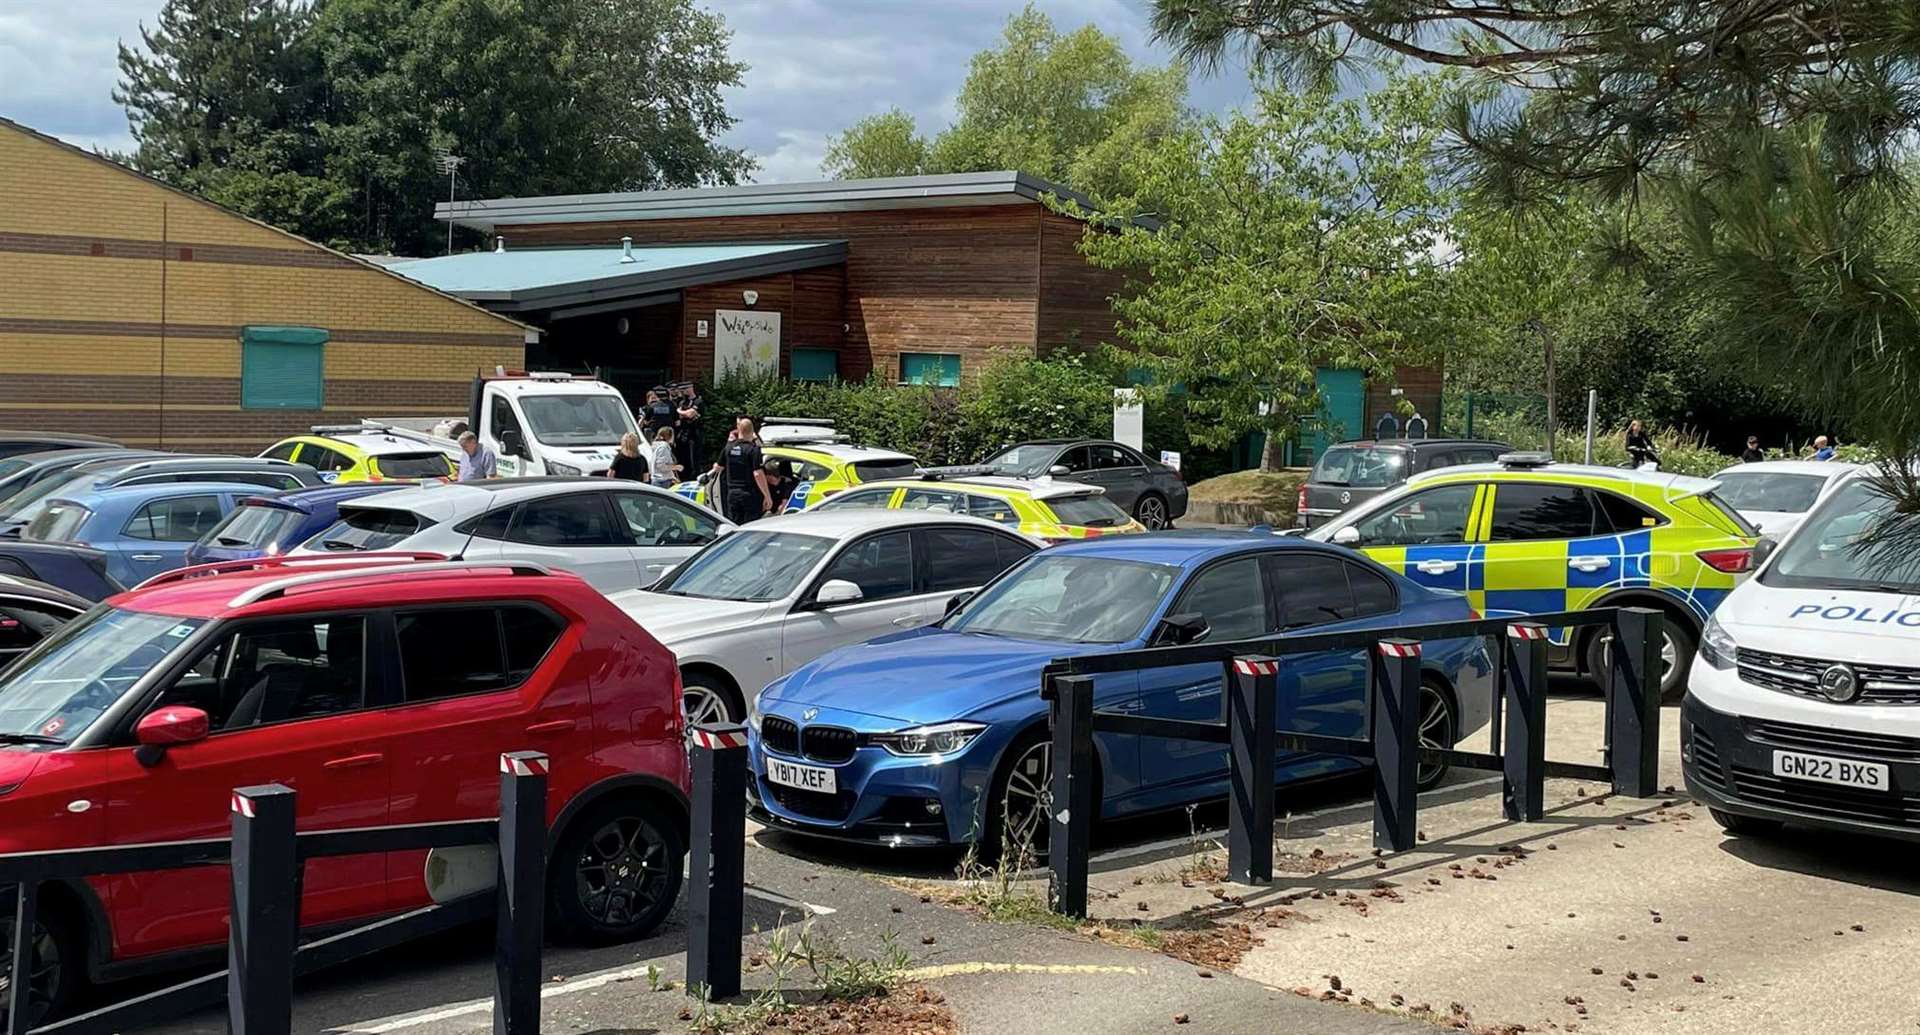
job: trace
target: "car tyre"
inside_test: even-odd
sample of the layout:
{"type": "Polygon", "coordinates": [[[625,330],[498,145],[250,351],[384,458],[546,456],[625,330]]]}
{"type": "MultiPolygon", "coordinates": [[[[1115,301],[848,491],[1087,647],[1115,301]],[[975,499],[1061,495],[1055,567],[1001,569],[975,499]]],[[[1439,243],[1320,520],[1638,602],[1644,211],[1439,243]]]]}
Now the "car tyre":
{"type": "Polygon", "coordinates": [[[1167,501],[1156,493],[1143,493],[1136,501],[1134,508],[1134,518],[1150,531],[1164,529],[1171,526],[1167,501]]]}
{"type": "Polygon", "coordinates": [[[1709,808],[1709,812],[1714,821],[1727,833],[1739,836],[1751,836],[1762,837],[1776,835],[1782,832],[1785,824],[1781,821],[1761,818],[1726,811],[1716,808],[1709,808]]]}
{"type": "Polygon", "coordinates": [[[723,724],[739,723],[745,721],[745,712],[736,692],[721,679],[704,673],[682,675],[682,710],[688,729],[695,725],[716,723],[723,724]]]}
{"type": "MultiPolygon", "coordinates": [[[[1664,702],[1676,702],[1684,695],[1687,677],[1697,649],[1696,640],[1692,631],[1669,614],[1662,624],[1663,632],[1662,656],[1664,668],[1661,685],[1661,697],[1664,702]]],[[[1585,662],[1588,674],[1604,688],[1608,679],[1613,633],[1611,627],[1603,627],[1588,639],[1585,662]]]]}
{"type": "Polygon", "coordinates": [[[638,940],[656,929],[677,901],[686,850],[680,829],[659,806],[640,798],[619,798],[592,806],[571,822],[556,844],[549,866],[549,908],[557,935],[579,944],[606,945],[638,940]]]}
{"type": "MultiPolygon", "coordinates": [[[[85,940],[77,921],[65,911],[53,908],[43,899],[41,913],[36,924],[36,946],[32,1001],[34,1012],[32,1023],[36,1025],[64,1017],[78,999],[87,982],[85,940]]],[[[0,977],[9,973],[12,963],[13,922],[11,915],[0,922],[6,941],[0,948],[0,977]]],[[[0,1007],[0,1020],[10,1017],[10,1002],[0,1007]]],[[[7,888],[9,898],[14,889],[7,888]]]]}
{"type": "MultiPolygon", "coordinates": [[[[1459,740],[1458,712],[1447,689],[1432,680],[1424,680],[1421,685],[1418,727],[1416,735],[1418,747],[1451,750],[1459,740]]],[[[1416,764],[1416,789],[1423,791],[1431,790],[1443,782],[1450,771],[1450,765],[1444,762],[1432,765],[1421,763],[1416,764]]]]}

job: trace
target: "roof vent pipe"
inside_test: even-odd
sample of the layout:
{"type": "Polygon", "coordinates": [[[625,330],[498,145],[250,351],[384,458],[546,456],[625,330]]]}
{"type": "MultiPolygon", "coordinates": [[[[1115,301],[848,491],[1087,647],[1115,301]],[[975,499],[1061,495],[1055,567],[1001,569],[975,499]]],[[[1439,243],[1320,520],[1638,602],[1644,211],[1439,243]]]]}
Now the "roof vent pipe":
{"type": "Polygon", "coordinates": [[[632,263],[637,261],[634,256],[632,250],[632,238],[629,236],[623,236],[622,240],[622,253],[620,263],[632,263]]]}
{"type": "Polygon", "coordinates": [[[505,240],[504,236],[496,236],[494,251],[496,253],[505,253],[506,249],[505,240]]]}

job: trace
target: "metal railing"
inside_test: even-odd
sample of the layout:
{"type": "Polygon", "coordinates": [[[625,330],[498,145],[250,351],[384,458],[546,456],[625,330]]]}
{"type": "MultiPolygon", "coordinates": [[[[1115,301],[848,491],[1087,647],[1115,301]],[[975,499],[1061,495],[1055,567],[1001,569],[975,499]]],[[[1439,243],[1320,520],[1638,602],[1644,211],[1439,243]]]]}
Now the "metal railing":
{"type": "Polygon", "coordinates": [[[497,909],[494,1031],[503,1035],[538,1035],[546,852],[547,756],[535,751],[502,754],[499,819],[303,832],[295,831],[295,791],[279,784],[237,788],[232,793],[230,838],[115,846],[0,855],[0,886],[16,885],[7,1035],[89,1035],[133,1030],[227,1002],[228,1030],[235,1035],[291,1035],[293,978],[404,942],[470,923],[497,909]],[[49,881],[217,865],[231,865],[232,907],[226,969],[75,1016],[33,1027],[30,986],[40,884],[49,881]],[[498,887],[299,944],[301,869],[312,858],[498,844],[498,887]]]}
{"type": "Polygon", "coordinates": [[[1504,816],[1511,821],[1537,821],[1543,816],[1545,776],[1608,781],[1616,793],[1642,798],[1656,794],[1663,614],[1643,608],[1604,609],[1265,638],[1224,643],[1151,648],[1057,659],[1043,673],[1041,693],[1051,704],[1050,860],[1054,909],[1069,916],[1086,916],[1091,824],[1097,813],[1094,732],[1173,738],[1228,745],[1229,783],[1228,870],[1233,881],[1252,884],[1272,881],[1274,766],[1277,749],[1336,755],[1368,761],[1374,777],[1374,844],[1400,852],[1415,846],[1417,810],[1416,772],[1422,762],[1502,772],[1504,816]],[[1599,766],[1545,759],[1547,668],[1550,629],[1610,625],[1614,635],[1606,686],[1606,763],[1599,766]],[[1495,663],[1489,753],[1419,746],[1423,641],[1485,639],[1495,663]],[[1364,732],[1355,738],[1276,729],[1279,670],[1289,656],[1358,649],[1368,652],[1364,732]],[[1197,664],[1220,664],[1227,689],[1223,721],[1176,720],[1094,710],[1094,675],[1197,664]]]}

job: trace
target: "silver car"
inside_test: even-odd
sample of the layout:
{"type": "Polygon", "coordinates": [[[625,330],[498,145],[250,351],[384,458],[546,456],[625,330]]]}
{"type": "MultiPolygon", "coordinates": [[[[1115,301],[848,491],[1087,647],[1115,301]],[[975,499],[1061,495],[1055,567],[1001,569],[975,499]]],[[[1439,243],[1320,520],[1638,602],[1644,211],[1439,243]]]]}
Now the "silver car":
{"type": "Polygon", "coordinates": [[[599,477],[564,478],[494,479],[463,483],[437,484],[381,494],[341,504],[339,521],[303,544],[295,554],[321,554],[358,551],[413,551],[474,560],[531,561],[578,574],[606,594],[650,584],[732,527],[720,515],[667,491],[637,482],[599,477]]]}

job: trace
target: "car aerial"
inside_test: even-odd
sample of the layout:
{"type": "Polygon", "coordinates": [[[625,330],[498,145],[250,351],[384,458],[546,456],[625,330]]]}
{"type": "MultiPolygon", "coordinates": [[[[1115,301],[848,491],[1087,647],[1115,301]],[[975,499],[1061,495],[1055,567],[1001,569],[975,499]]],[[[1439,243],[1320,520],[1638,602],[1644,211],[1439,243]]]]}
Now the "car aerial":
{"type": "Polygon", "coordinates": [[[1719,485],[1717,495],[1769,538],[1781,542],[1798,525],[1812,507],[1847,476],[1863,468],[1857,465],[1836,461],[1782,460],[1747,463],[1730,466],[1712,476],[1719,485]]]}
{"type": "Polygon", "coordinates": [[[56,476],[83,463],[113,457],[130,459],[143,456],[155,457],[168,455],[163,453],[112,448],[76,448],[17,454],[0,460],[0,514],[10,510],[10,498],[44,480],[56,476]]]}
{"type": "MultiPolygon", "coordinates": [[[[797,481],[781,512],[801,511],[853,486],[876,481],[912,476],[919,469],[916,459],[908,454],[852,443],[848,436],[837,434],[831,420],[770,417],[759,431],[764,458],[785,463],[797,481]]],[[[706,505],[713,496],[713,483],[697,478],[706,472],[681,472],[687,479],[674,487],[677,493],[706,505]]]]}
{"type": "Polygon", "coordinates": [[[92,604],[83,598],[45,583],[0,574],[0,671],[56,630],[85,612],[92,604]]]}
{"type": "Polygon", "coordinates": [[[1785,823],[1920,841],[1920,607],[1920,562],[1895,501],[1869,470],[1846,474],[1784,542],[1762,540],[1758,571],[1721,604],[1704,632],[1681,711],[1680,745],[1687,788],[1729,832],[1771,834],[1785,823]]]}
{"type": "Polygon", "coordinates": [[[213,481],[251,484],[263,489],[280,491],[323,483],[318,473],[308,466],[274,459],[213,456],[138,455],[105,457],[86,462],[36,484],[8,499],[0,513],[0,536],[16,536],[38,515],[46,500],[54,496],[67,496],[112,487],[164,483],[213,481]]]}
{"type": "MultiPolygon", "coordinates": [[[[1756,530],[1715,495],[1716,482],[1681,475],[1551,462],[1544,454],[1508,454],[1499,464],[1450,467],[1426,472],[1309,532],[1307,538],[1355,547],[1421,585],[1463,593],[1474,608],[1487,616],[1514,616],[1617,606],[1651,607],[1664,613],[1662,691],[1670,699],[1681,694],[1703,623],[1750,567],[1756,530]]],[[[1550,630],[1552,663],[1590,674],[1605,673],[1613,635],[1605,625],[1550,630]]]]}
{"type": "Polygon", "coordinates": [[[1315,527],[1419,473],[1448,466],[1490,463],[1513,450],[1509,445],[1495,441],[1467,439],[1402,439],[1349,441],[1325,447],[1297,494],[1295,526],[1304,529],[1315,527]]]}
{"type": "MultiPolygon", "coordinates": [[[[755,816],[780,829],[901,846],[977,843],[990,854],[1009,844],[1043,846],[1046,823],[1040,805],[1050,770],[1047,706],[1038,693],[1045,665],[1057,658],[1180,643],[1237,641],[1307,630],[1331,632],[1474,618],[1462,596],[1424,588],[1357,554],[1304,540],[1246,532],[1194,531],[1096,539],[1054,547],[1023,560],[937,624],[837,650],[774,681],[759,697],[748,727],[755,816]]],[[[1100,817],[1117,817],[1172,808],[1224,795],[1227,787],[1226,747],[1201,742],[1096,734],[1100,817]]],[[[1366,721],[1367,651],[1335,652],[1285,658],[1277,688],[1280,727],[1336,736],[1360,736],[1366,721]]],[[[1426,643],[1422,661],[1420,744],[1448,748],[1487,720],[1491,667],[1480,640],[1426,643]]],[[[1096,708],[1161,718],[1217,722],[1224,713],[1222,666],[1216,662],[1096,676],[1096,708]]],[[[1282,753],[1275,765],[1281,782],[1335,774],[1358,763],[1330,756],[1282,753]]],[[[1421,766],[1420,785],[1436,785],[1446,774],[1442,766],[1421,766]]]]}
{"type": "Polygon", "coordinates": [[[114,487],[49,498],[33,521],[23,530],[23,540],[79,543],[104,552],[108,574],[123,585],[134,586],[158,574],[185,566],[189,549],[244,499],[259,492],[257,485],[215,482],[176,482],[114,487]]]}
{"type": "Polygon", "coordinates": [[[753,698],[770,680],[834,648],[940,619],[955,594],[975,589],[1042,544],[994,523],[954,514],[858,509],[765,517],[715,542],[648,590],[616,594],[613,600],[675,653],[679,660],[686,710],[691,722],[742,721],[753,698]]]}
{"type": "Polygon", "coordinates": [[[339,519],[293,553],[318,554],[363,551],[408,551],[480,560],[527,560],[576,573],[606,593],[649,584],[733,526],[718,515],[660,488],[632,481],[592,477],[495,479],[423,486],[339,504],[339,519]]]}
{"type": "Polygon", "coordinates": [[[417,482],[383,481],[318,486],[265,496],[247,496],[217,524],[188,549],[186,563],[191,565],[234,560],[245,560],[288,552],[338,521],[340,504],[414,486],[417,482]]]}
{"type": "Polygon", "coordinates": [[[414,480],[433,477],[450,478],[457,474],[458,445],[451,440],[416,431],[377,423],[314,426],[308,435],[289,437],[264,450],[260,456],[305,464],[317,470],[326,483],[349,483],[390,480],[414,480]]]}
{"type": "Polygon", "coordinates": [[[23,454],[73,449],[119,448],[119,444],[110,440],[86,435],[51,432],[0,429],[0,459],[23,454]]]}
{"type": "MultiPolygon", "coordinates": [[[[183,570],[97,607],[44,641],[0,675],[0,851],[12,853],[227,837],[231,789],[274,781],[296,788],[302,830],[481,820],[497,815],[500,754],[532,748],[550,756],[547,923],[562,936],[588,942],[627,940],[651,931],[674,905],[688,830],[687,765],[672,656],[580,578],[521,563],[401,563],[392,558],[273,559],[183,570]]],[[[41,886],[34,998],[59,1013],[82,984],[167,968],[226,944],[230,894],[226,868],[203,867],[48,882],[41,886]]],[[[408,911],[492,885],[495,863],[488,848],[316,858],[305,865],[301,922],[331,928],[408,911]]]]}
{"type": "Polygon", "coordinates": [[[1168,527],[1187,512],[1188,488],[1177,469],[1148,458],[1129,446],[1106,440],[1053,439],[1033,441],[1006,447],[983,462],[994,474],[1021,479],[1056,476],[1103,488],[1107,499],[1152,531],[1168,527]]]}
{"type": "Polygon", "coordinates": [[[928,470],[919,479],[883,481],[848,490],[814,507],[821,511],[859,508],[934,511],[963,514],[1002,524],[1044,541],[1055,542],[1113,534],[1143,532],[1145,528],[1107,498],[1099,487],[1045,477],[1038,479],[1020,479],[991,475],[982,467],[981,474],[969,477],[952,473],[958,469],[928,470]]]}
{"type": "Polygon", "coordinates": [[[19,539],[0,539],[0,575],[46,583],[94,603],[123,591],[127,588],[108,572],[106,553],[93,547],[63,542],[36,542],[19,539]]]}

